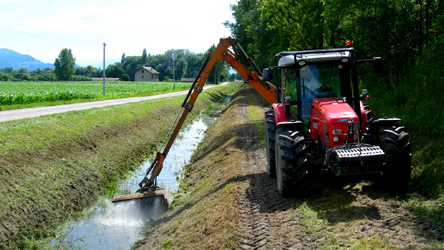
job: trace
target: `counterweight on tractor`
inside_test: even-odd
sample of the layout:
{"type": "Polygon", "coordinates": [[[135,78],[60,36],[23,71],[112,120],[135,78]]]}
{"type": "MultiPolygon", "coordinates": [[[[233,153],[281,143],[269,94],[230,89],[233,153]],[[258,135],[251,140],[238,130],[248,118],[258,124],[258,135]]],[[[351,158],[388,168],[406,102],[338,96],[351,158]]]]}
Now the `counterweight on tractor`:
{"type": "Polygon", "coordinates": [[[190,89],[163,143],[152,164],[148,169],[144,178],[139,184],[142,194],[136,197],[148,197],[147,192],[154,192],[158,189],[154,183],[163,167],[163,163],[187,115],[191,111],[198,96],[202,91],[209,74],[216,62],[224,60],[250,84],[272,105],[270,110],[265,112],[265,127],[267,166],[267,172],[270,177],[277,179],[277,187],[281,195],[288,196],[299,194],[309,183],[312,176],[328,171],[335,176],[369,174],[373,173],[382,174],[389,190],[397,192],[405,192],[410,181],[411,167],[411,153],[408,135],[403,127],[399,125],[400,118],[391,118],[373,119],[372,112],[362,101],[367,94],[366,90],[359,91],[356,64],[372,61],[376,72],[382,70],[381,58],[376,57],[371,59],[359,60],[354,56],[352,47],[339,49],[281,52],[274,56],[275,65],[261,72],[234,38],[222,38],[214,52],[209,54],[190,89]],[[238,49],[245,56],[253,71],[247,70],[239,61],[238,49]]]}

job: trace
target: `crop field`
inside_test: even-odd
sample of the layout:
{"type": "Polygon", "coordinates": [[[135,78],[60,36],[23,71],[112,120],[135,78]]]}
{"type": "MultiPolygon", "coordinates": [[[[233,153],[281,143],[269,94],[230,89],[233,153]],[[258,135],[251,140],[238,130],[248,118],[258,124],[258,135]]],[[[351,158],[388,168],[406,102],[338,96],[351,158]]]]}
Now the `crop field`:
{"type": "Polygon", "coordinates": [[[90,81],[42,82],[17,82],[7,81],[5,82],[0,82],[0,106],[31,104],[33,103],[46,102],[68,101],[75,100],[98,100],[118,98],[152,95],[188,89],[192,83],[170,82],[130,82],[106,81],[105,98],[103,95],[103,81],[90,81]]]}

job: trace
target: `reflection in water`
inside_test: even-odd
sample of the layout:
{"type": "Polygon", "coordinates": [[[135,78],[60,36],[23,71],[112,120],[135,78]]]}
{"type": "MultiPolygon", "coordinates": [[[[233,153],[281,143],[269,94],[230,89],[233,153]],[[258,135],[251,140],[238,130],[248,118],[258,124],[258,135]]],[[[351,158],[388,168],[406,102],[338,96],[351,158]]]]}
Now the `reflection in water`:
{"type": "MultiPolygon", "coordinates": [[[[141,238],[140,234],[145,226],[155,219],[161,216],[166,210],[163,201],[163,197],[150,198],[113,203],[108,200],[99,204],[92,208],[82,220],[70,223],[63,233],[61,238],[53,241],[48,245],[58,248],[63,248],[67,246],[71,248],[102,249],[129,249],[133,243],[141,238]]],[[[221,105],[213,105],[210,111],[203,112],[194,122],[182,130],[170,150],[161,173],[157,179],[158,186],[162,187],[167,184],[172,195],[177,191],[178,185],[178,181],[183,171],[184,166],[189,163],[191,156],[199,143],[203,139],[205,130],[215,120],[222,109],[224,104],[228,103],[230,99],[226,98],[221,105]]],[[[118,189],[125,193],[133,193],[139,188],[138,183],[144,176],[146,169],[151,165],[151,161],[145,161],[138,170],[133,173],[132,177],[120,184],[118,189]]]]}
{"type": "Polygon", "coordinates": [[[70,244],[74,244],[75,247],[91,249],[128,249],[130,245],[138,239],[138,235],[141,231],[146,223],[160,216],[167,210],[163,203],[163,197],[155,197],[148,199],[142,199],[116,203],[112,203],[108,200],[104,206],[96,207],[93,215],[78,222],[72,223],[64,237],[72,241],[70,244]]]}

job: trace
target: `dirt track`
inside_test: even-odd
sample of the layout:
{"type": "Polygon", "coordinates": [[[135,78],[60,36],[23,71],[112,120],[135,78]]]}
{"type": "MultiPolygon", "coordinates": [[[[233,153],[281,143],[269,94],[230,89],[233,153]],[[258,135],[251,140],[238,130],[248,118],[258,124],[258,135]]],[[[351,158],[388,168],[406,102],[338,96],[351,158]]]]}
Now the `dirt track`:
{"type": "Polygon", "coordinates": [[[371,249],[444,249],[444,234],[442,229],[423,218],[419,213],[409,210],[405,204],[405,199],[391,196],[383,191],[373,182],[350,178],[342,179],[321,178],[304,194],[304,198],[285,199],[280,197],[275,186],[275,180],[268,177],[266,171],[265,149],[261,147],[259,137],[254,123],[250,118],[246,96],[256,99],[256,109],[262,109],[266,106],[251,88],[244,86],[226,111],[208,133],[188,170],[183,187],[187,190],[180,199],[184,202],[147,230],[145,239],[135,244],[134,248],[151,249],[227,249],[371,249]]]}

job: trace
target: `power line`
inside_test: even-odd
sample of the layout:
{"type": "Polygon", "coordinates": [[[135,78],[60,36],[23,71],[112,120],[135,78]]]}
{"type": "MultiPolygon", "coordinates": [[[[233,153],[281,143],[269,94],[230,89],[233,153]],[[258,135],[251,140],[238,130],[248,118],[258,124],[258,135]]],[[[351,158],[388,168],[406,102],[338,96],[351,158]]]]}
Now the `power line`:
{"type": "Polygon", "coordinates": [[[8,28],[4,27],[0,27],[1,30],[4,30],[13,33],[19,33],[27,35],[35,36],[44,38],[52,40],[57,40],[75,43],[85,44],[92,45],[97,45],[97,43],[95,43],[84,41],[69,39],[62,38],[60,37],[44,35],[30,32],[25,31],[21,31],[8,28]]]}

